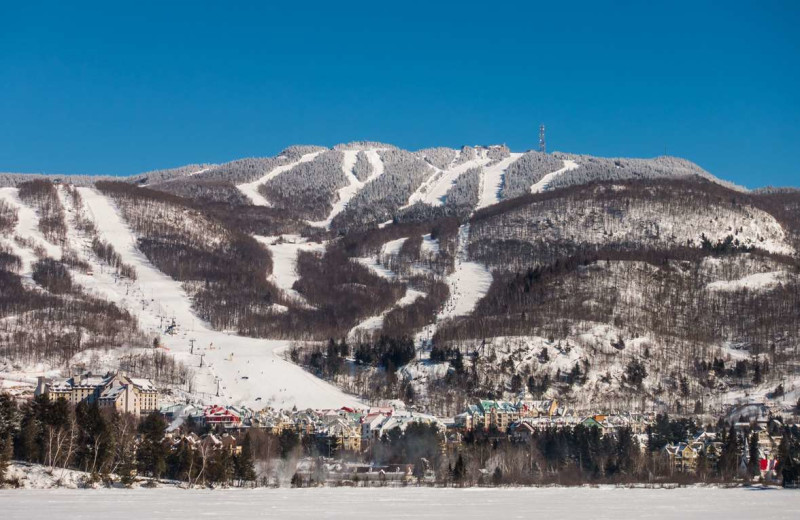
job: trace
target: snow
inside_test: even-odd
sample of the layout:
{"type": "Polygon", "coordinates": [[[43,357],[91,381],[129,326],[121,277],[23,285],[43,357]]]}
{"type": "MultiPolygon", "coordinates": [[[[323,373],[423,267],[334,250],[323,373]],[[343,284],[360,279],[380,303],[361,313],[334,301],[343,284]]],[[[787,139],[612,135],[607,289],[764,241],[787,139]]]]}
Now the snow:
{"type": "Polygon", "coordinates": [[[263,517],[289,520],[311,518],[365,520],[380,517],[394,518],[469,519],[504,518],[557,518],[564,520],[591,518],[616,520],[646,518],[657,520],[672,518],[706,520],[717,518],[732,520],[756,518],[771,519],[794,519],[800,515],[800,496],[797,491],[772,488],[736,488],[694,487],[669,489],[626,488],[601,487],[490,488],[443,489],[435,488],[391,488],[217,489],[184,490],[172,487],[151,489],[45,490],[0,490],[5,518],[16,519],[86,518],[193,520],[199,516],[234,519],[263,517]]]}
{"type": "Polygon", "coordinates": [[[787,277],[786,271],[772,271],[774,272],[756,273],[736,280],[728,281],[717,281],[707,284],[706,289],[713,291],[729,291],[750,290],[754,291],[767,290],[773,288],[783,282],[787,277]]]}
{"type": "Polygon", "coordinates": [[[480,209],[494,204],[500,201],[500,191],[502,187],[505,172],[509,166],[523,155],[522,153],[511,153],[510,156],[491,166],[484,168],[482,178],[480,199],[476,209],[480,209]]]}
{"type": "Polygon", "coordinates": [[[136,315],[142,328],[152,334],[161,334],[161,318],[175,319],[179,332],[175,335],[162,335],[162,342],[174,356],[196,370],[196,386],[200,399],[207,403],[239,404],[258,408],[268,405],[278,408],[337,408],[344,405],[360,407],[357,400],[284,359],[281,354],[289,345],[288,341],[269,340],[236,336],[226,332],[213,330],[193,313],[190,300],[180,283],[158,271],[136,247],[136,238],[122,218],[113,203],[92,188],[78,188],[98,231],[100,238],[112,244],[125,263],[133,265],[137,272],[137,282],[130,284],[115,284],[113,279],[104,282],[102,277],[82,277],[79,281],[114,301],[136,315]],[[189,339],[196,339],[194,353],[190,354],[189,339]],[[203,368],[199,367],[201,354],[203,358],[203,368]],[[216,396],[218,378],[220,394],[216,396]]]}
{"type": "Polygon", "coordinates": [[[255,239],[267,246],[272,255],[273,265],[272,274],[268,277],[270,281],[292,298],[305,304],[305,297],[293,289],[293,285],[299,278],[296,268],[299,251],[324,251],[324,244],[306,242],[305,238],[295,235],[285,235],[281,237],[274,237],[254,236],[255,239]]]}
{"type": "Polygon", "coordinates": [[[260,178],[253,182],[237,185],[237,188],[251,201],[253,205],[260,206],[271,206],[271,203],[258,192],[258,187],[263,184],[282,173],[290,170],[301,163],[308,162],[312,160],[323,151],[315,152],[303,155],[300,159],[294,162],[284,165],[275,168],[260,178]]]}
{"type": "Polygon", "coordinates": [[[563,162],[564,166],[560,169],[546,175],[538,182],[531,186],[531,193],[539,193],[546,190],[549,186],[550,182],[556,177],[567,171],[573,170],[579,167],[578,163],[572,160],[564,160],[563,162]]]}

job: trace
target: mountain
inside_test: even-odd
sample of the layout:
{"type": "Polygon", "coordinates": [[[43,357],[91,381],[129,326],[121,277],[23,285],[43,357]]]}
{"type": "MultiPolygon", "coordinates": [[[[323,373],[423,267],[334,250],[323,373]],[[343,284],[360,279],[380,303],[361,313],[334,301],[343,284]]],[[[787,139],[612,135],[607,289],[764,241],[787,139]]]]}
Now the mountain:
{"type": "Polygon", "coordinates": [[[324,407],[399,398],[436,413],[452,416],[474,397],[514,398],[520,394],[557,398],[575,408],[657,408],[686,413],[709,413],[742,399],[763,399],[788,408],[800,398],[800,260],[800,192],[788,189],[747,190],[720,179],[683,158],[611,159],[561,153],[511,152],[505,145],[409,150],[378,142],[355,142],[332,147],[293,146],[274,157],[242,159],[219,165],[202,164],[149,172],[127,178],[0,175],[0,377],[25,384],[40,372],[123,367],[157,379],[175,395],[210,402],[324,407]]]}

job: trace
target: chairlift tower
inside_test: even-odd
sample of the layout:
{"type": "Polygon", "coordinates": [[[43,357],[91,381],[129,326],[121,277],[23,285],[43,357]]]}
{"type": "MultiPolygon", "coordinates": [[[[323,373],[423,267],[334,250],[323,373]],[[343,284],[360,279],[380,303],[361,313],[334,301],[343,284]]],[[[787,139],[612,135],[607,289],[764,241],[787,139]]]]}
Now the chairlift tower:
{"type": "Polygon", "coordinates": [[[545,124],[541,124],[539,128],[539,152],[544,153],[546,153],[545,129],[545,124]]]}

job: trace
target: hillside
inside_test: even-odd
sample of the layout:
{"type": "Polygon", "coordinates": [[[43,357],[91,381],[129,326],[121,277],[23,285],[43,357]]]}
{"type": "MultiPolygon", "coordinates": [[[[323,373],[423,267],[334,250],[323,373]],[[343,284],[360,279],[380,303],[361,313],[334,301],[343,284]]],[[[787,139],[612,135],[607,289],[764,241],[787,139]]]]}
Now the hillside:
{"type": "Polygon", "coordinates": [[[768,189],[750,192],[719,179],[689,161],[677,158],[609,159],[570,154],[514,153],[503,145],[406,151],[385,143],[357,142],[332,147],[294,146],[273,157],[243,159],[220,165],[198,164],[122,178],[0,175],[0,374],[6,386],[26,386],[39,374],[64,372],[77,366],[93,370],[135,366],[172,390],[174,396],[231,404],[328,407],[399,398],[424,409],[451,416],[473,397],[512,398],[526,392],[538,397],[556,397],[576,408],[603,406],[708,413],[740,399],[766,399],[779,407],[793,405],[800,396],[800,191],[768,189]]]}

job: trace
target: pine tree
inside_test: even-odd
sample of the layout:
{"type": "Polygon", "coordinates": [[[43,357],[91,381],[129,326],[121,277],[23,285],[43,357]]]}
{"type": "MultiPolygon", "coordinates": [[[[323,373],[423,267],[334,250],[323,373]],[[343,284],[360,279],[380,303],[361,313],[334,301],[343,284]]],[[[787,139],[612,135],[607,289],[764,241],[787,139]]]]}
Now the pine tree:
{"type": "Polygon", "coordinates": [[[758,443],[758,436],[756,432],[753,432],[750,437],[749,442],[748,465],[747,464],[748,473],[751,477],[760,476],[760,455],[758,443]]]}
{"type": "Polygon", "coordinates": [[[141,442],[137,451],[137,459],[140,472],[146,473],[156,478],[160,478],[164,473],[166,469],[166,449],[162,443],[166,430],[166,423],[160,414],[154,411],[145,418],[139,425],[139,432],[141,436],[141,442]]]}
{"type": "Polygon", "coordinates": [[[459,485],[464,479],[466,474],[465,466],[463,458],[460,453],[453,469],[453,481],[459,485]]]}
{"type": "Polygon", "coordinates": [[[242,449],[240,454],[236,458],[235,464],[236,468],[236,476],[240,481],[251,482],[256,480],[256,475],[254,465],[250,433],[248,432],[245,436],[242,445],[242,449]]]}

